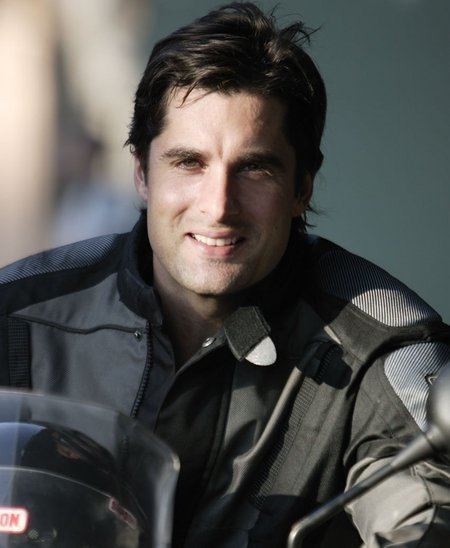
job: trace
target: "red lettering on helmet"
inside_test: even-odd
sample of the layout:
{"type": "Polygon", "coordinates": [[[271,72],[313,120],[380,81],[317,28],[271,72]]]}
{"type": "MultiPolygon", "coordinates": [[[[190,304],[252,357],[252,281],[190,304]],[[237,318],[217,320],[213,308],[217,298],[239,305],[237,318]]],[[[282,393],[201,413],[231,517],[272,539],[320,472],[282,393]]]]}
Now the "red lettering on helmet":
{"type": "Polygon", "coordinates": [[[11,513],[10,519],[9,526],[13,527],[17,527],[19,525],[20,515],[16,513],[12,514],[11,513]]]}
{"type": "Polygon", "coordinates": [[[0,507],[0,533],[22,534],[27,528],[29,519],[28,511],[24,508],[10,507],[0,507]]]}

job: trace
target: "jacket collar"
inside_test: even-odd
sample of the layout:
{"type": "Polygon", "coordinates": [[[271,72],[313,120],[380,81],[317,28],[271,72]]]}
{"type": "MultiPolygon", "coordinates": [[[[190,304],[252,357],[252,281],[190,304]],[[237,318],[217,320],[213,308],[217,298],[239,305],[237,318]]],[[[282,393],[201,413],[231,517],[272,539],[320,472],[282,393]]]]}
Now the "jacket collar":
{"type": "Polygon", "coordinates": [[[152,271],[152,254],[147,235],[146,215],[142,214],[139,220],[129,234],[125,244],[121,266],[118,275],[118,288],[121,299],[127,307],[140,316],[146,318],[153,327],[161,326],[163,319],[160,301],[152,284],[153,280],[152,271]]]}

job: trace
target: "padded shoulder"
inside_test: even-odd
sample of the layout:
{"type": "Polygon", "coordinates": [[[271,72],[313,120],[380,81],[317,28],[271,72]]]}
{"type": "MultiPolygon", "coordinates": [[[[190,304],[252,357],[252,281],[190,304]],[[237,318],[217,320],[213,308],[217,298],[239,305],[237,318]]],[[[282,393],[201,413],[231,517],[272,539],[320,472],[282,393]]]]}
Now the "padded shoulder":
{"type": "Polygon", "coordinates": [[[408,287],[381,268],[370,262],[322,238],[314,237],[309,239],[309,243],[313,250],[313,269],[315,281],[323,292],[351,303],[366,314],[383,324],[392,327],[406,327],[428,322],[441,320],[439,314],[408,287]]]}
{"type": "Polygon", "coordinates": [[[425,431],[427,425],[426,416],[426,404],[430,385],[438,375],[442,368],[450,364],[450,347],[444,343],[434,342],[424,342],[401,348],[393,352],[386,357],[384,365],[385,374],[392,387],[420,428],[425,431]]]}
{"type": "Polygon", "coordinates": [[[42,252],[20,260],[5,267],[0,270],[0,286],[20,280],[48,273],[86,267],[94,264],[100,261],[108,255],[121,235],[112,234],[94,238],[42,252]]]}

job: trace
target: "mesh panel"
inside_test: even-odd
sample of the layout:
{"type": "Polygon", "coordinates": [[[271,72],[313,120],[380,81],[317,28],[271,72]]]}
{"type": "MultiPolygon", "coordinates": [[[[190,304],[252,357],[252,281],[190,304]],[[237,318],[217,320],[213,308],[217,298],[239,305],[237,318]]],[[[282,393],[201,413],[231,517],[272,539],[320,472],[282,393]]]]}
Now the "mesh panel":
{"type": "Polygon", "coordinates": [[[427,424],[426,417],[426,402],[429,389],[429,384],[427,380],[427,375],[438,373],[441,368],[450,363],[450,347],[443,343],[431,342],[429,343],[421,343],[399,349],[388,356],[385,362],[385,373],[392,387],[421,429],[425,429],[427,424]]]}
{"type": "Polygon", "coordinates": [[[333,250],[325,255],[319,262],[317,267],[319,284],[325,291],[342,299],[349,301],[366,313],[385,325],[393,327],[409,326],[432,320],[440,320],[440,316],[415,293],[382,269],[362,258],[342,250],[333,250]]]}
{"type": "Polygon", "coordinates": [[[101,260],[110,250],[113,246],[116,235],[115,234],[98,237],[57,248],[53,250],[42,252],[18,261],[1,269],[0,270],[0,285],[42,274],[83,267],[93,264],[101,260]]]}

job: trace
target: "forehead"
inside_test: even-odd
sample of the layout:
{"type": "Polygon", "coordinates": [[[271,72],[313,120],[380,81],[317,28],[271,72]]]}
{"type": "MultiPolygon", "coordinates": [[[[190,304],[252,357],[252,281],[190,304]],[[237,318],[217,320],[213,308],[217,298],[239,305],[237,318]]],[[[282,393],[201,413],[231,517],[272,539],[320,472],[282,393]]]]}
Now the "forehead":
{"type": "Polygon", "coordinates": [[[162,134],[180,139],[205,136],[207,140],[220,135],[223,139],[227,134],[242,142],[265,141],[267,145],[272,140],[275,144],[282,136],[284,128],[286,109],[284,105],[277,99],[243,91],[231,93],[223,93],[207,91],[202,89],[195,89],[186,97],[186,89],[178,89],[169,95],[167,103],[162,134]]]}

